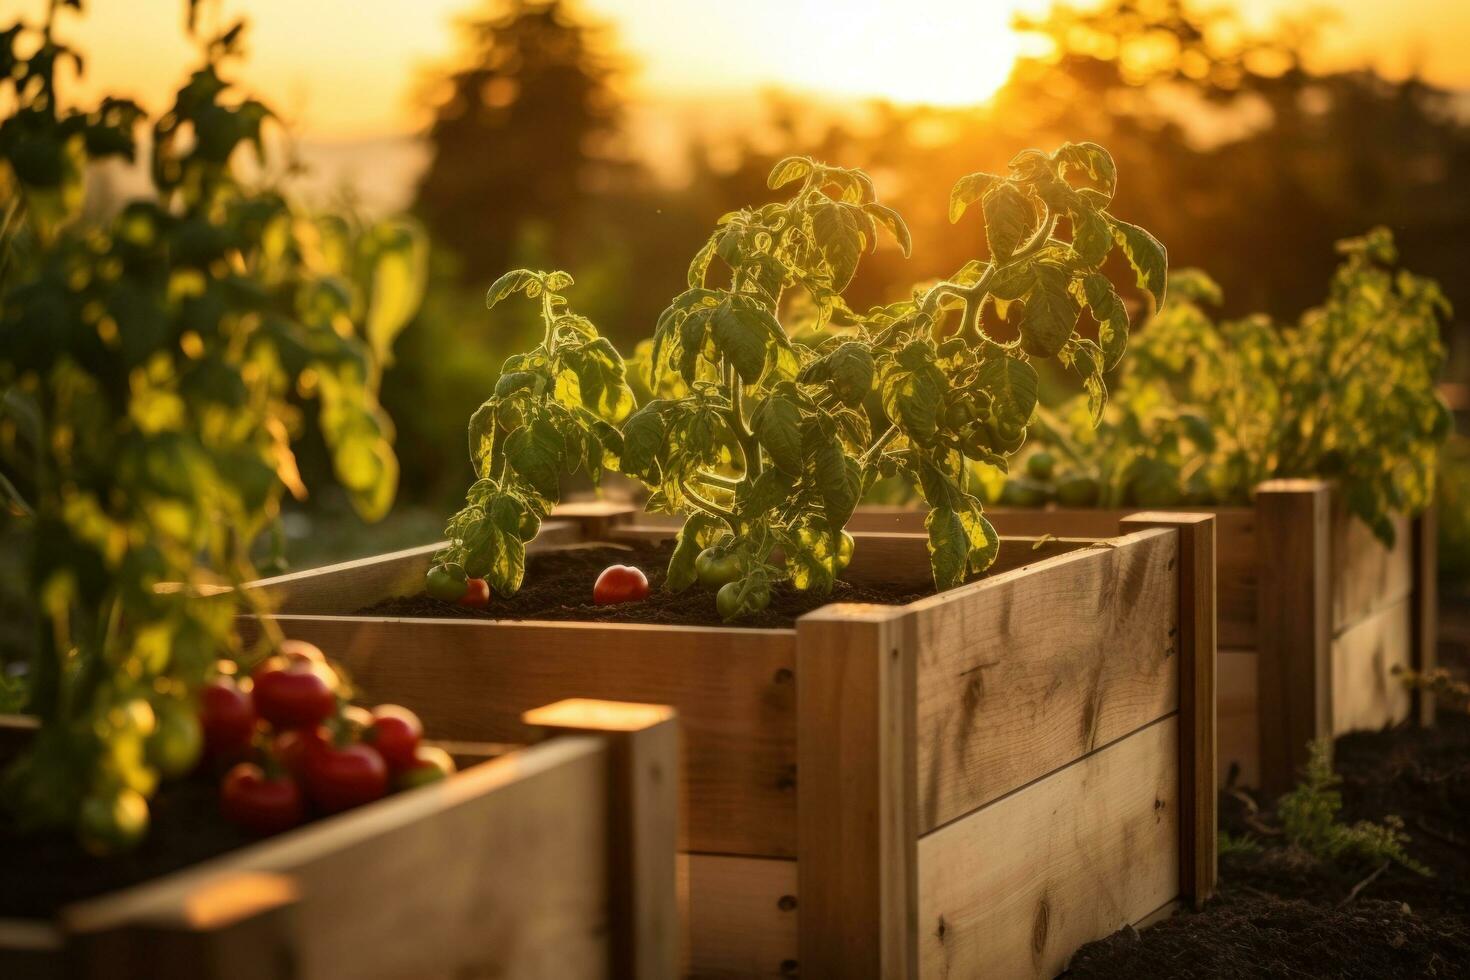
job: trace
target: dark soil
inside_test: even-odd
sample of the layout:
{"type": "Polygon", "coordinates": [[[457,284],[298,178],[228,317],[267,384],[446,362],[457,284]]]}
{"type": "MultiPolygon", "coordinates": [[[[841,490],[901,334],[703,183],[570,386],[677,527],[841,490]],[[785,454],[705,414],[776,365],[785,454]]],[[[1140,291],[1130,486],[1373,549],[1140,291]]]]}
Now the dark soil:
{"type": "MultiPolygon", "coordinates": [[[[1470,716],[1441,708],[1435,730],[1404,729],[1346,736],[1336,741],[1334,765],[1342,779],[1343,821],[1380,820],[1394,814],[1404,821],[1410,856],[1435,872],[1427,877],[1393,864],[1374,878],[1376,868],[1328,866],[1284,844],[1271,808],[1242,793],[1222,794],[1220,829],[1234,841],[1250,840],[1254,849],[1227,848],[1221,856],[1219,893],[1201,912],[1178,915],[1140,934],[1129,928],[1083,948],[1072,961],[1068,977],[1113,978],[1331,977],[1335,978],[1470,977],[1470,721],[1470,716]]],[[[1463,678],[1469,673],[1464,645],[1440,645],[1441,663],[1463,678]]]]}
{"type": "Polygon", "coordinates": [[[538,553],[529,557],[523,586],[512,598],[493,597],[487,609],[473,609],[438,600],[423,593],[386,599],[356,611],[357,615],[412,618],[466,618],[639,623],[661,625],[730,626],[757,628],[791,628],[800,615],[836,601],[892,605],[904,604],[934,593],[933,583],[928,578],[865,586],[839,580],[831,594],[822,595],[801,591],[783,583],[773,588],[770,605],[764,611],[727,625],[716,614],[713,591],[695,586],[679,594],[662,590],[672,542],[654,544],[580,546],[538,553]],[[592,589],[598,574],[612,564],[635,565],[648,576],[651,592],[646,600],[636,603],[601,606],[593,604],[592,589]]]}
{"type": "Polygon", "coordinates": [[[219,855],[251,842],[252,838],[225,822],[219,814],[217,781],[203,776],[165,785],[150,803],[151,831],[135,852],[100,859],[84,852],[71,832],[59,831],[21,835],[12,827],[0,822],[0,917],[47,917],[66,904],[127,887],[219,855]]]}

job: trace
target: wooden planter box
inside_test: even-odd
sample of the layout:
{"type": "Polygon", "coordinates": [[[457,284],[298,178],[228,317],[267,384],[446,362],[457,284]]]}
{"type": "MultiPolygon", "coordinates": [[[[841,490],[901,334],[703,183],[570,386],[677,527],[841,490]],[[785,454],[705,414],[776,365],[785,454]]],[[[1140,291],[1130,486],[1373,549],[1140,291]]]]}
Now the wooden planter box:
{"type": "MultiPolygon", "coordinates": [[[[998,573],[907,606],[830,605],[802,617],[793,630],[455,619],[390,619],[345,615],[383,597],[417,591],[435,546],[265,581],[285,632],[339,653],[363,689],[413,707],[433,729],[473,740],[522,737],[521,712],[551,697],[579,696],[656,701],[678,709],[685,736],[685,823],[679,838],[687,943],[685,973],[701,976],[1053,976],[1081,944],[1210,895],[1215,873],[1214,717],[1214,520],[1207,515],[1140,515],[1097,541],[1004,541],[998,573]]],[[[895,573],[926,574],[928,559],[923,535],[862,535],[847,577],[891,582],[895,573]]],[[[609,526],[609,513],[593,505],[579,514],[611,538],[669,533],[609,526]]]]}
{"type": "Polygon", "coordinates": [[[0,977],[130,980],[301,980],[305,978],[500,977],[668,977],[676,967],[678,932],[673,832],[677,822],[677,797],[667,773],[677,766],[679,738],[673,711],[662,706],[566,702],[532,712],[530,721],[599,734],[562,736],[528,747],[440,743],[462,759],[484,758],[445,781],[324,819],[136,886],[67,906],[51,919],[0,919],[0,977]]]}
{"type": "MultiPolygon", "coordinates": [[[[1431,725],[1434,711],[1432,697],[1412,695],[1392,673],[1396,667],[1426,670],[1435,664],[1436,625],[1435,514],[1396,520],[1396,543],[1390,550],[1378,542],[1364,524],[1352,517],[1331,484],[1315,480],[1276,480],[1259,485],[1253,507],[1216,507],[1219,654],[1217,670],[1219,778],[1223,786],[1234,768],[1238,782],[1275,794],[1290,788],[1304,763],[1309,740],[1416,720],[1431,725]]],[[[1048,508],[987,510],[987,515],[1001,534],[1096,535],[1114,527],[1125,510],[1048,508]]],[[[874,530],[921,530],[923,515],[912,510],[865,508],[853,519],[855,528],[874,530]]]]}

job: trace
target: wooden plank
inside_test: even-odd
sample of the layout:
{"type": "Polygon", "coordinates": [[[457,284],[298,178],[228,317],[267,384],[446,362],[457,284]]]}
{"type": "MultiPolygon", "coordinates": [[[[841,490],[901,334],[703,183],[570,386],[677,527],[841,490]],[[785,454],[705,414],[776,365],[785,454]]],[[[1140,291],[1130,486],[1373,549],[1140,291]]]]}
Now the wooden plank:
{"type": "Polygon", "coordinates": [[[1220,786],[1230,785],[1233,769],[1234,785],[1244,787],[1257,787],[1259,783],[1260,724],[1258,716],[1258,654],[1254,649],[1238,650],[1219,649],[1217,656],[1217,781],[1220,786]]]}
{"type": "MultiPolygon", "coordinates": [[[[1413,562],[1414,567],[1412,656],[1415,670],[1425,675],[1437,668],[1439,639],[1437,546],[1438,526],[1437,505],[1431,505],[1429,509],[1413,522],[1414,550],[1413,562]]],[[[1433,693],[1416,687],[1412,695],[1414,705],[1413,716],[1420,725],[1430,726],[1435,723],[1436,704],[1433,693]]]]}
{"type": "Polygon", "coordinates": [[[1396,543],[1390,548],[1380,542],[1364,522],[1352,516],[1347,507],[1344,493],[1333,493],[1331,514],[1332,624],[1334,635],[1341,633],[1377,611],[1397,603],[1412,592],[1415,578],[1413,528],[1410,519],[1400,516],[1392,518],[1396,543]]]}
{"type": "MultiPolygon", "coordinates": [[[[297,571],[248,583],[244,588],[262,592],[269,607],[281,613],[296,614],[344,615],[386,598],[419,593],[423,588],[423,578],[435,553],[448,543],[441,541],[409,549],[321,567],[297,571]]],[[[580,527],[572,521],[544,521],[537,537],[527,544],[528,553],[580,540],[580,527]]]]}
{"type": "Polygon", "coordinates": [[[1260,789],[1270,797],[1290,789],[1306,761],[1309,742],[1330,735],[1332,703],[1330,561],[1331,497],[1328,483],[1316,480],[1274,480],[1261,484],[1257,493],[1259,580],[1258,596],[1258,698],[1260,729],[1260,789]]]}
{"type": "Polygon", "coordinates": [[[1172,714],[921,839],[918,845],[920,973],[936,977],[1050,978],[1059,973],[1080,946],[1148,916],[1179,893],[1178,828],[1179,719],[1172,714]]]}
{"type": "MultiPolygon", "coordinates": [[[[927,546],[927,533],[894,533],[860,532],[854,534],[854,549],[851,561],[843,577],[856,582],[906,585],[910,583],[932,592],[932,571],[927,546]]],[[[1033,565],[1048,559],[1087,548],[1093,542],[1089,539],[1036,536],[1002,537],[995,563],[987,570],[986,578],[1033,565]]]]}
{"type": "Polygon", "coordinates": [[[950,821],[1178,707],[1178,532],[1149,529],[1021,570],[986,579],[912,605],[911,642],[919,652],[917,690],[919,817],[922,831],[950,821]]]}
{"type": "Polygon", "coordinates": [[[449,781],[415,790],[251,846],[124,892],[71,906],[61,916],[69,934],[105,933],[121,924],[173,910],[219,878],[254,872],[290,875],[299,891],[296,976],[304,978],[494,975],[535,977],[608,976],[607,747],[597,738],[567,737],[465,770],[449,781]],[[412,943],[384,938],[411,934],[412,943]],[[391,901],[369,900],[367,896],[391,896],[391,901]]]}
{"type": "Polygon", "coordinates": [[[684,919],[688,935],[688,959],[680,975],[699,978],[790,977],[797,972],[798,941],[797,864],[791,860],[729,857],[721,855],[692,854],[680,856],[681,895],[686,903],[684,919]]]}
{"type": "Polygon", "coordinates": [[[69,975],[77,980],[249,980],[293,977],[296,951],[302,940],[297,921],[299,893],[294,880],[286,875],[250,873],[220,876],[199,886],[175,905],[160,908],[111,930],[82,933],[72,936],[65,956],[69,975]]]}
{"type": "Polygon", "coordinates": [[[680,740],[676,713],[666,706],[580,699],[569,699],[526,712],[525,723],[549,733],[583,733],[603,735],[609,741],[611,770],[610,805],[612,939],[614,972],[617,976],[656,980],[674,975],[679,958],[681,934],[676,886],[675,843],[679,827],[680,740]]]}
{"type": "Polygon", "coordinates": [[[799,832],[798,893],[801,905],[799,963],[807,976],[856,978],[913,976],[917,973],[915,867],[915,651],[903,608],[833,603],[798,620],[798,804],[799,832]]]}
{"type": "Polygon", "coordinates": [[[606,624],[285,616],[276,619],[285,635],[313,642],[342,663],[367,700],[400,702],[419,714],[428,730],[452,739],[524,742],[531,734],[520,713],[564,697],[585,697],[670,705],[678,711],[683,726],[689,831],[681,840],[680,849],[753,856],[794,857],[796,852],[795,764],[796,756],[795,682],[796,631],[606,624]]]}
{"type": "Polygon", "coordinates": [[[1334,736],[1354,731],[1375,730],[1408,720],[1413,705],[1410,693],[1393,673],[1395,667],[1408,668],[1412,666],[1412,601],[1405,599],[1396,605],[1369,616],[1333,640],[1331,650],[1333,681],[1332,732],[1334,736]]]}
{"type": "Polygon", "coordinates": [[[1214,893],[1217,875],[1216,694],[1215,519],[1213,515],[1148,512],[1131,516],[1122,522],[1123,532],[1152,527],[1172,528],[1178,531],[1179,661],[1180,791],[1179,842],[1180,864],[1180,894],[1199,908],[1214,893]]]}

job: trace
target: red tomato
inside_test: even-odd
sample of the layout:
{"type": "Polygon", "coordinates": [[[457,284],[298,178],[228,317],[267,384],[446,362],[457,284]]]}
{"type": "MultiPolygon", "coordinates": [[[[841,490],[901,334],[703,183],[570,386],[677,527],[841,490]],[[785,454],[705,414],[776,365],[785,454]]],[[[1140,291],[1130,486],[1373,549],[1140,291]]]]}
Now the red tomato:
{"type": "Polygon", "coordinates": [[[464,594],[457,600],[459,605],[475,608],[482,608],[489,605],[490,598],[490,589],[485,579],[479,578],[469,578],[467,582],[464,594]]]}
{"type": "Polygon", "coordinates": [[[386,793],[388,781],[388,769],[381,755],[371,746],[359,743],[339,746],[324,740],[308,742],[305,752],[306,787],[311,798],[323,811],[336,812],[376,800],[386,793]]]}
{"type": "Polygon", "coordinates": [[[597,579],[593,591],[594,602],[599,605],[611,604],[634,601],[640,601],[649,595],[649,586],[645,574],[637,567],[622,565],[613,565],[604,570],[597,579]]]}
{"type": "Polygon", "coordinates": [[[254,684],[253,697],[257,712],[278,729],[307,728],[316,726],[337,710],[337,676],[330,667],[303,657],[275,656],[262,663],[252,674],[254,684]]]}
{"type": "Polygon", "coordinates": [[[413,763],[396,774],[395,783],[399,789],[404,790],[443,780],[456,771],[455,764],[447,752],[435,746],[419,746],[415,752],[413,763]]]}
{"type": "Polygon", "coordinates": [[[217,761],[234,761],[248,756],[257,718],[251,694],[241,690],[232,677],[220,676],[205,683],[199,693],[199,711],[205,751],[210,758],[217,761]]]}
{"type": "Polygon", "coordinates": [[[377,750],[391,770],[396,771],[414,766],[416,752],[422,737],[422,724],[414,713],[403,707],[389,704],[373,708],[371,725],[363,734],[363,739],[377,750]]]}
{"type": "Polygon", "coordinates": [[[284,731],[277,734],[271,742],[270,753],[280,768],[297,780],[305,780],[305,755],[307,747],[311,742],[323,740],[325,736],[320,730],[301,729],[284,731]]]}
{"type": "Polygon", "coordinates": [[[304,820],[305,809],[300,787],[294,779],[287,775],[271,778],[255,763],[242,762],[233,767],[226,776],[221,787],[221,803],[223,814],[228,821],[254,834],[269,835],[294,827],[304,820]]]}

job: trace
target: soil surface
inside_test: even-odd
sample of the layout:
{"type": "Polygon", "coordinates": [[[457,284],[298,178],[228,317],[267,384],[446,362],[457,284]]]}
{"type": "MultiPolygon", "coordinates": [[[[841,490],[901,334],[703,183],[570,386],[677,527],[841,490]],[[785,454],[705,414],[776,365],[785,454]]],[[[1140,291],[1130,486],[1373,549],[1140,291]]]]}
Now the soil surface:
{"type": "Polygon", "coordinates": [[[47,917],[64,905],[130,886],[233,850],[255,840],[224,821],[219,813],[217,781],[201,776],[163,786],[150,803],[151,831],[134,852],[100,859],[83,851],[70,831],[20,835],[0,817],[0,917],[47,917]]]}
{"type": "Polygon", "coordinates": [[[681,593],[669,593],[662,588],[673,542],[655,544],[605,545],[550,550],[529,556],[523,587],[512,598],[493,596],[487,609],[473,609],[435,599],[423,593],[386,599],[356,611],[356,615],[414,618],[467,618],[640,623],[662,625],[729,626],[753,628],[792,628],[800,615],[836,601],[892,605],[904,604],[935,593],[930,578],[871,585],[839,581],[831,593],[824,595],[801,591],[783,583],[773,588],[768,608],[729,625],[722,621],[715,610],[714,591],[696,585],[681,593]],[[612,564],[635,565],[648,576],[651,591],[648,599],[635,603],[600,606],[593,603],[592,590],[598,574],[612,564]]]}
{"type": "MultiPolygon", "coordinates": [[[[1405,850],[1434,873],[1428,877],[1394,864],[1384,868],[1327,865],[1285,844],[1272,807],[1243,792],[1222,793],[1220,827],[1232,842],[1249,841],[1245,847],[1222,846],[1219,893],[1201,912],[1180,914],[1141,933],[1129,928],[1083,948],[1073,959],[1067,976],[1081,978],[1325,978],[1470,977],[1470,785],[1470,715],[1441,707],[1435,730],[1409,728],[1345,736],[1336,741],[1334,763],[1342,782],[1342,821],[1351,822],[1400,816],[1411,839],[1405,850]]],[[[1470,675],[1466,644],[1451,643],[1440,645],[1440,663],[1462,679],[1470,675]]]]}

